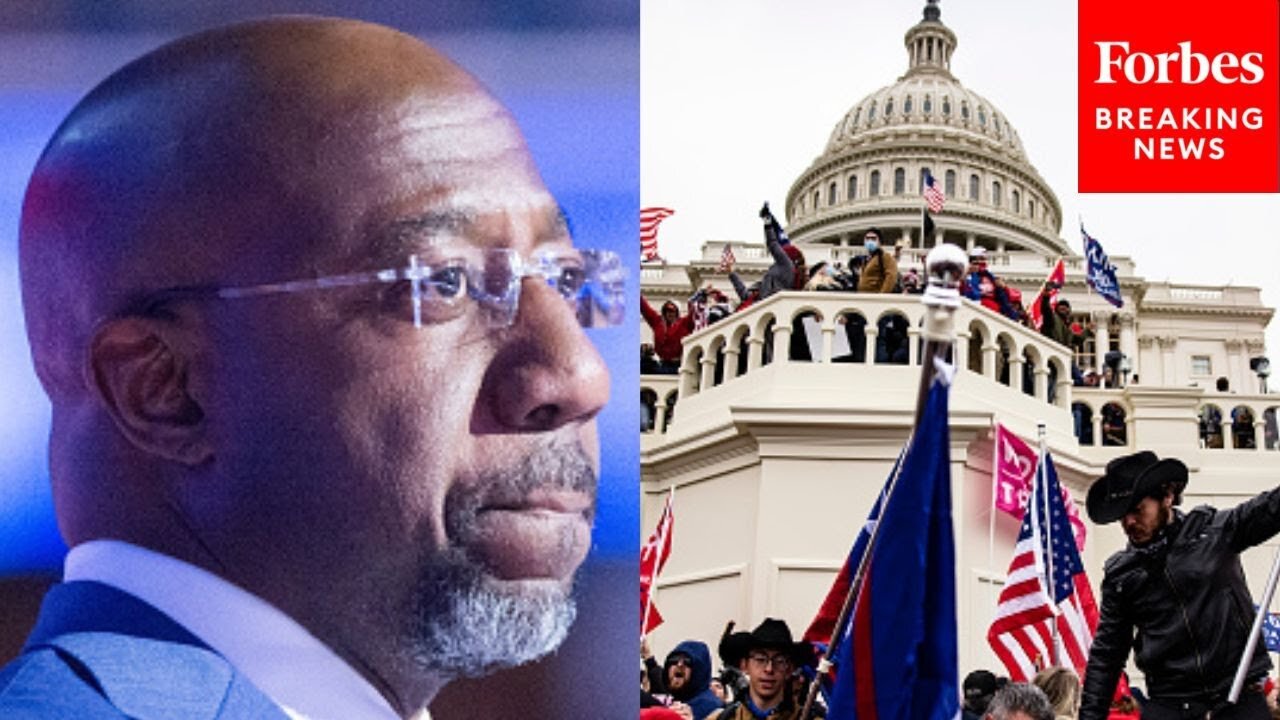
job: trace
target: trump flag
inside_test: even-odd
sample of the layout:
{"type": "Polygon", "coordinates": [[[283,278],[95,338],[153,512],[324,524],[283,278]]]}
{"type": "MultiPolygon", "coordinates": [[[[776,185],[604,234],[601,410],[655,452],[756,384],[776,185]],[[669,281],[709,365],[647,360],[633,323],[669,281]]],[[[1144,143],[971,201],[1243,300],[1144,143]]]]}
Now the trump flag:
{"type": "Polygon", "coordinates": [[[837,670],[827,717],[832,720],[951,719],[959,714],[954,538],[952,528],[947,383],[940,377],[929,390],[923,414],[904,456],[886,484],[874,523],[878,527],[865,543],[866,564],[862,588],[846,627],[839,635],[832,655],[837,670]]]}

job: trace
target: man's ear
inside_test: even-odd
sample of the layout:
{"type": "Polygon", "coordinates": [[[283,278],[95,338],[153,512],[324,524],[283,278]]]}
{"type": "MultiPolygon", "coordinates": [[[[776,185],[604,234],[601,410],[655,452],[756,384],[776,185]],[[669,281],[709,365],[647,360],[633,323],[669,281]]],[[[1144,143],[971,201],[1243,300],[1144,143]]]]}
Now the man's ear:
{"type": "Polygon", "coordinates": [[[85,372],[87,384],[96,391],[121,434],[140,450],[188,466],[196,466],[209,460],[213,454],[205,434],[204,411],[189,393],[186,360],[166,341],[164,329],[153,319],[130,317],[111,321],[100,326],[90,342],[85,372]]]}

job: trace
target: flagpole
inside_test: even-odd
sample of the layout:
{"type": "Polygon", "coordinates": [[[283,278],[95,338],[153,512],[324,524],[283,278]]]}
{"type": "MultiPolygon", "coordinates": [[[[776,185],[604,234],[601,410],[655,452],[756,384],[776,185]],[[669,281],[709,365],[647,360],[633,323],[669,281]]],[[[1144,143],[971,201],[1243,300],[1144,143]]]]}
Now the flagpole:
{"type": "Polygon", "coordinates": [[[1036,483],[1040,492],[1045,522],[1042,531],[1046,539],[1048,570],[1048,591],[1050,604],[1054,611],[1054,616],[1051,620],[1051,636],[1050,661],[1054,667],[1059,666],[1059,655],[1058,648],[1060,640],[1056,617],[1058,613],[1056,599],[1056,579],[1054,571],[1053,534],[1053,523],[1049,507],[1048,473],[1046,463],[1047,446],[1046,433],[1046,424],[1042,421],[1037,424],[1039,446],[1038,469],[1036,483]]]}
{"type": "MultiPolygon", "coordinates": [[[[641,624],[641,641],[647,636],[646,630],[653,604],[653,598],[656,591],[657,581],[657,565],[655,562],[655,569],[654,574],[650,581],[649,593],[646,599],[646,605],[641,624]]],[[[667,507],[670,507],[674,512],[674,497],[675,485],[673,484],[669,489],[669,494],[667,503],[664,507],[664,514],[667,507]]]]}
{"type": "MultiPolygon", "coordinates": [[[[1000,462],[1000,432],[998,422],[992,417],[993,444],[992,483],[991,503],[989,509],[989,545],[988,572],[994,572],[994,542],[995,520],[997,505],[998,482],[1000,462]]],[[[989,583],[992,593],[996,593],[994,583],[989,583]]],[[[995,599],[998,605],[998,593],[995,599]]]]}
{"type": "Polygon", "coordinates": [[[1254,620],[1246,646],[1236,672],[1228,697],[1228,702],[1234,705],[1240,696],[1263,623],[1275,593],[1278,579],[1280,579],[1280,550],[1278,550],[1262,597],[1260,600],[1258,613],[1254,620]]]}
{"type": "MultiPolygon", "coordinates": [[[[924,262],[929,284],[921,301],[927,309],[922,333],[926,342],[921,358],[921,379],[912,428],[919,427],[928,394],[954,341],[954,310],[960,306],[958,286],[968,263],[964,251],[954,245],[944,244],[931,249],[924,262]]],[[[800,715],[800,720],[808,720],[823,676],[831,669],[830,659],[851,612],[855,610],[861,600],[866,570],[877,540],[880,527],[878,521],[872,529],[827,644],[827,654],[819,663],[800,715]]],[[[886,512],[901,472],[900,462],[881,502],[881,516],[886,512]]],[[[914,435],[907,440],[908,453],[914,435]]]]}

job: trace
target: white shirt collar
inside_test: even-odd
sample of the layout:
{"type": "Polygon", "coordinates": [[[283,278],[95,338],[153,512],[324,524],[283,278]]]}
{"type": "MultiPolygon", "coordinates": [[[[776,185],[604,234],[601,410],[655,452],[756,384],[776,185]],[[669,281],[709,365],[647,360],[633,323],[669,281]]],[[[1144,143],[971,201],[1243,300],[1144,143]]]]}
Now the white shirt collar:
{"type": "MultiPolygon", "coordinates": [[[[374,687],[327,646],[290,617],[262,599],[209,572],[177,559],[120,540],[90,540],[71,549],[64,562],[64,581],[94,580],[131,594],[160,610],[206,643],[295,720],[401,720],[383,696],[374,687]]],[[[416,718],[430,720],[425,711],[416,718]]]]}

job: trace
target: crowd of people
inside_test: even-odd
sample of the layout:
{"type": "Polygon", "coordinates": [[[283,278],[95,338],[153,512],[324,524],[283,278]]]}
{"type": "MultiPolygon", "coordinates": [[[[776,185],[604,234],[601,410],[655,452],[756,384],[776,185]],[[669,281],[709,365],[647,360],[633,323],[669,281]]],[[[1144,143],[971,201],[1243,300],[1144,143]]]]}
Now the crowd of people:
{"type": "MultiPolygon", "coordinates": [[[[758,303],[783,290],[895,294],[922,294],[926,284],[921,268],[902,268],[903,253],[909,244],[904,240],[886,249],[882,232],[873,226],[863,234],[863,253],[852,257],[848,263],[820,261],[808,267],[803,252],[789,241],[766,204],[761,211],[766,247],[772,262],[759,281],[747,284],[735,270],[734,260],[725,258],[719,268],[726,273],[738,299],[735,305],[724,292],[708,283],[689,298],[684,312],[671,300],[656,311],[646,297],[641,296],[642,315],[653,333],[653,343],[641,345],[642,374],[678,374],[682,355],[681,341],[689,334],[758,303]]],[[[1051,300],[1060,286],[1048,282],[1033,303],[1039,303],[1038,314],[1042,320],[1037,328],[1021,291],[992,272],[985,248],[977,246],[969,252],[969,266],[960,286],[961,294],[996,313],[1027,326],[1072,350],[1073,355],[1082,354],[1094,328],[1073,318],[1071,305],[1068,299],[1051,300]]],[[[878,363],[906,364],[909,350],[907,320],[893,313],[878,320],[874,360],[878,363]]],[[[836,362],[862,362],[866,357],[865,320],[854,313],[837,319],[845,328],[850,352],[832,359],[836,362]]],[[[1075,386],[1116,386],[1115,369],[1110,366],[1085,374],[1073,362],[1072,377],[1075,386]]],[[[797,360],[813,359],[801,317],[795,319],[789,356],[797,360]]],[[[1034,381],[1030,366],[1025,369],[1023,382],[1029,388],[1034,381]]],[[[1009,383],[1006,357],[1001,382],[1009,383]]]]}
{"type": "MultiPolygon", "coordinates": [[[[794,641],[785,621],[768,618],[751,632],[731,632],[732,622],[717,647],[721,665],[716,670],[708,644],[698,640],[686,640],[676,644],[660,665],[645,639],[641,644],[641,720],[723,720],[799,720],[819,656],[809,643],[794,641]]],[[[1030,682],[1014,682],[985,668],[969,672],[961,682],[961,720],[1075,720],[1081,708],[1082,680],[1071,668],[1057,666],[1041,669],[1030,682]]],[[[1113,692],[1106,720],[1140,720],[1147,699],[1141,688],[1130,684],[1126,674],[1113,692]]],[[[1271,718],[1280,718],[1277,684],[1268,677],[1262,689],[1271,718]]],[[[808,718],[826,717],[826,695],[818,692],[808,718]]]]}

